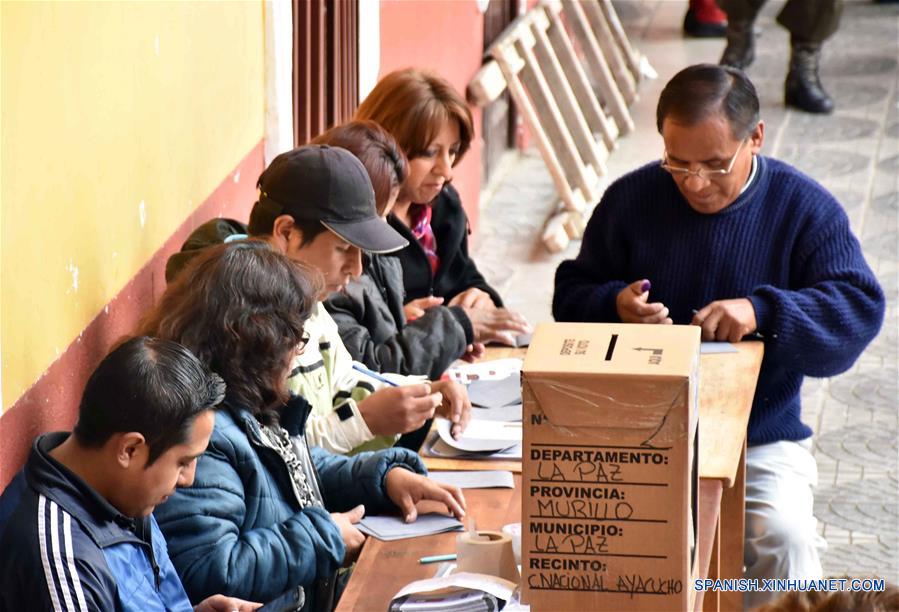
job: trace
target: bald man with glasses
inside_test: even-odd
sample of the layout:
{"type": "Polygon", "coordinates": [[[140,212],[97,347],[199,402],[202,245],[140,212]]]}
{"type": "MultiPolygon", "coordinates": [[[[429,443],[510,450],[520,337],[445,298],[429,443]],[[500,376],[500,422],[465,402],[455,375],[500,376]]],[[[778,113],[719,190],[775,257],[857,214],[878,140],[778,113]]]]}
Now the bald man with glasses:
{"type": "MultiPolygon", "coordinates": [[[[747,578],[817,579],[823,575],[818,553],[826,544],[817,534],[812,492],[817,483],[817,466],[810,451],[812,431],[801,419],[800,389],[804,376],[831,377],[849,368],[880,329],[884,312],[884,295],[862,254],[842,207],[821,185],[785,163],[760,155],[764,139],[764,124],[759,117],[759,101],[753,85],[739,69],[707,64],[688,67],[673,77],[662,92],[657,109],[657,126],[666,146],[662,158],[620,178],[608,188],[588,224],[577,258],[563,262],[556,272],[553,315],[559,321],[700,325],[703,339],[736,342],[749,335],[764,339],[765,353],[748,426],[745,561],[747,578]]],[[[747,593],[747,609],[767,600],[767,593],[747,593]]]]}

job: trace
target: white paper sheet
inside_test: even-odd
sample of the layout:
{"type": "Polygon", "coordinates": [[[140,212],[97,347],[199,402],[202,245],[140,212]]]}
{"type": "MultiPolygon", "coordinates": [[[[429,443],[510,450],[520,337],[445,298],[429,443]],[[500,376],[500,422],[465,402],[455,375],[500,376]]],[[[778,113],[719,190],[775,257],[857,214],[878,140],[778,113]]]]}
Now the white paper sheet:
{"type": "Polygon", "coordinates": [[[446,419],[437,418],[437,430],[442,441],[453,448],[470,452],[481,452],[502,450],[521,443],[522,437],[522,424],[513,422],[489,421],[472,419],[468,424],[465,431],[458,439],[454,439],[451,434],[452,423],[446,419]]]}
{"type": "Polygon", "coordinates": [[[365,516],[356,526],[360,531],[384,541],[389,541],[460,530],[464,525],[454,517],[435,513],[419,514],[415,522],[405,523],[402,518],[394,516],[365,516]]]}
{"type": "Polygon", "coordinates": [[[446,371],[450,379],[466,384],[475,380],[497,380],[506,378],[512,375],[518,375],[523,365],[523,360],[519,358],[508,358],[496,360],[483,361],[470,364],[460,360],[446,371]]]}
{"type": "Polygon", "coordinates": [[[496,380],[477,380],[470,383],[468,387],[468,395],[472,405],[488,408],[497,408],[522,402],[520,376],[513,375],[504,379],[496,380]]]}
{"type": "Polygon", "coordinates": [[[737,353],[738,349],[732,344],[728,342],[701,342],[701,354],[737,353]]]}
{"type": "Polygon", "coordinates": [[[494,408],[486,408],[473,406],[471,412],[471,418],[473,419],[510,422],[515,421],[522,422],[522,403],[518,403],[494,408]]]}
{"type": "Polygon", "coordinates": [[[429,478],[434,481],[464,489],[479,488],[514,488],[514,480],[512,472],[500,470],[480,470],[476,471],[429,471],[429,478]]]}
{"type": "Polygon", "coordinates": [[[470,452],[457,449],[445,444],[436,431],[431,433],[423,446],[423,454],[428,457],[462,459],[473,460],[522,460],[522,444],[519,443],[509,448],[494,452],[470,452]]]}

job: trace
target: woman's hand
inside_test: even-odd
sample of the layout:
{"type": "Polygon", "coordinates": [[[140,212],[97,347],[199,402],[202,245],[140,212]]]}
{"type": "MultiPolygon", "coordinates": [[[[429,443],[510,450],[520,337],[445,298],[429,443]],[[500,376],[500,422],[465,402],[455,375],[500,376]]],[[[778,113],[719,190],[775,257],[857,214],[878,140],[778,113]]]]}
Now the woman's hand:
{"type": "Polygon", "coordinates": [[[331,513],[332,520],[336,523],[340,530],[345,546],[344,568],[350,566],[357,558],[365,541],[365,536],[355,525],[361,521],[365,513],[365,509],[363,505],[359,505],[348,512],[340,513],[331,513]]]}
{"type": "Polygon", "coordinates": [[[440,392],[442,396],[442,403],[438,409],[438,413],[452,422],[451,435],[456,438],[463,433],[471,417],[471,404],[465,387],[455,381],[443,380],[431,383],[432,390],[440,392]]]}
{"type": "Polygon", "coordinates": [[[461,490],[457,487],[434,482],[423,476],[402,467],[394,467],[387,472],[386,481],[387,495],[400,510],[406,523],[414,522],[417,517],[417,510],[415,504],[423,500],[432,500],[445,504],[451,513],[461,520],[465,514],[465,501],[461,490]]]}
{"type": "Polygon", "coordinates": [[[473,363],[479,360],[484,355],[486,348],[483,343],[476,342],[466,347],[466,352],[461,357],[461,359],[469,363],[473,363]]]}
{"type": "Polygon", "coordinates": [[[403,308],[405,317],[407,321],[412,321],[425,315],[426,310],[443,304],[444,299],[442,297],[428,296],[413,300],[405,304],[403,308]]]}
{"type": "Polygon", "coordinates": [[[465,308],[480,309],[492,309],[496,307],[488,293],[480,289],[472,287],[455,296],[449,303],[449,306],[459,305],[465,308]]]}

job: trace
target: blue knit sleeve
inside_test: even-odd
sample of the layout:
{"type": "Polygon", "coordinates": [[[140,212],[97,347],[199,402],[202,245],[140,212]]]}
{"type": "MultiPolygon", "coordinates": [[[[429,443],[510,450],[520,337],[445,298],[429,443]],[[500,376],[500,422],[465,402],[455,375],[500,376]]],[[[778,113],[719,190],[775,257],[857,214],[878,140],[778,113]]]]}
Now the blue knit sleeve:
{"type": "Polygon", "coordinates": [[[885,300],[882,290],[864,258],[859,244],[850,229],[846,215],[834,200],[832,208],[818,214],[798,238],[790,276],[790,290],[765,284],[755,288],[749,297],[754,307],[759,331],[765,338],[766,358],[782,366],[809,376],[824,377],[835,375],[848,369],[878,332],[884,318],[885,300]]]}
{"type": "Polygon", "coordinates": [[[626,248],[621,244],[622,232],[616,221],[619,215],[611,214],[612,210],[620,205],[620,191],[615,184],[608,189],[594,211],[584,233],[580,251],[575,259],[563,261],[556,271],[552,311],[554,318],[561,322],[620,322],[616,307],[616,295],[630,282],[638,279],[625,280],[625,259],[626,248]]]}

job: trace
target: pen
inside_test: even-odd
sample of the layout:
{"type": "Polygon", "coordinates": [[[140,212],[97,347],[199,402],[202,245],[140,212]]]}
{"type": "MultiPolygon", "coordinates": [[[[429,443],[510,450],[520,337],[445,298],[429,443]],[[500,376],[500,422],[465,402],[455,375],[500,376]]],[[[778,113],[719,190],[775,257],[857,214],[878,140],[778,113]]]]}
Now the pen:
{"type": "MultiPolygon", "coordinates": [[[[745,336],[743,337],[746,338],[764,340],[764,337],[760,332],[756,331],[745,336]]],[[[691,309],[694,315],[698,314],[699,311],[695,309],[691,309]]]]}
{"type": "Polygon", "coordinates": [[[452,561],[456,561],[458,555],[454,554],[445,554],[441,555],[427,556],[419,558],[419,564],[428,564],[432,563],[452,561]]]}
{"type": "Polygon", "coordinates": [[[380,374],[368,369],[360,364],[354,362],[352,367],[356,370],[374,379],[387,384],[394,387],[398,387],[398,384],[386,378],[380,374]]]}

